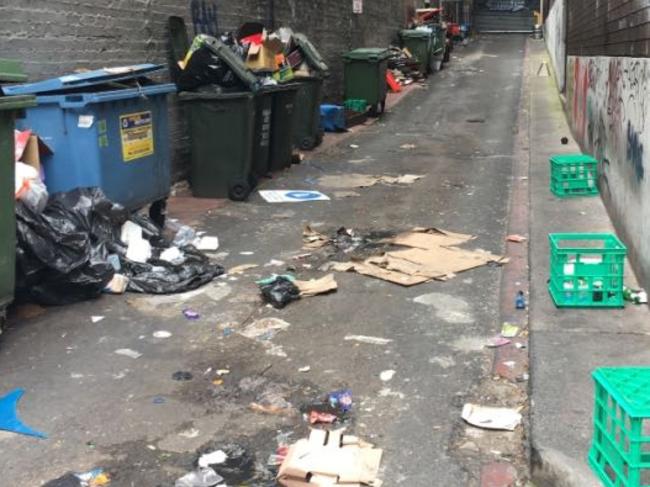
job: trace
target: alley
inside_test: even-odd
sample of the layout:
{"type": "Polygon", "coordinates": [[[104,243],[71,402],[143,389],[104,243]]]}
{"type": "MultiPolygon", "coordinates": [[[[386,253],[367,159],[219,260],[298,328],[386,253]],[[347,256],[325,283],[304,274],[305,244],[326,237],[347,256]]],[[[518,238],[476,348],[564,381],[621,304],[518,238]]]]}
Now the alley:
{"type": "Polygon", "coordinates": [[[51,310],[32,318],[14,317],[0,340],[1,390],[26,389],[19,412],[26,422],[49,435],[48,441],[0,433],[2,486],[38,486],[71,470],[82,471],[99,466],[110,472],[115,486],[168,486],[191,467],[198,449],[207,444],[238,442],[252,451],[262,465],[275,450],[277,433],[293,432],[293,441],[305,435],[308,426],[300,416],[262,415],[247,406],[265,391],[275,391],[297,408],[335,389],[351,388],[355,405],[348,429],[385,450],[381,476],[386,487],[467,486],[477,480],[454,451],[462,406],[480,380],[490,376],[492,353],[484,348],[485,340],[500,329],[499,293],[502,268],[488,265],[459,275],[443,283],[435,281],[408,288],[352,273],[336,273],[337,293],[300,300],[279,311],[263,305],[254,281],[292,265],[301,280],[324,275],[294,259],[301,251],[304,225],[330,235],[342,226],[363,234],[394,234],[417,227],[434,227],[477,236],[470,246],[503,255],[526,41],[525,36],[488,36],[454,51],[452,62],[375,123],[328,150],[310,155],[291,171],[264,182],[262,189],[316,189],[332,197],[331,201],[282,205],[266,203],[257,193],[247,203],[200,203],[192,208],[172,206],[172,212],[221,239],[219,261],[228,269],[244,264],[259,265],[241,274],[220,279],[186,295],[157,297],[128,294],[51,310]],[[358,196],[340,195],[340,189],[320,183],[321,176],[352,173],[375,175],[423,174],[427,176],[406,187],[382,185],[352,189],[358,196]],[[273,348],[236,333],[252,321],[269,316],[291,324],[272,338],[273,348]],[[344,340],[348,334],[385,338],[390,342],[380,345],[344,340]],[[184,382],[171,380],[175,371],[190,371],[194,379],[184,382]],[[212,370],[228,369],[222,384],[214,383],[212,370]],[[189,308],[201,314],[198,320],[188,321],[181,312],[189,308]],[[120,348],[140,352],[139,359],[113,353],[120,348]],[[381,372],[395,370],[391,380],[380,380],[381,372]],[[160,330],[171,332],[169,339],[152,336],[160,330]],[[274,259],[286,264],[264,267],[274,259]],[[106,317],[94,324],[90,316],[106,317]]]}

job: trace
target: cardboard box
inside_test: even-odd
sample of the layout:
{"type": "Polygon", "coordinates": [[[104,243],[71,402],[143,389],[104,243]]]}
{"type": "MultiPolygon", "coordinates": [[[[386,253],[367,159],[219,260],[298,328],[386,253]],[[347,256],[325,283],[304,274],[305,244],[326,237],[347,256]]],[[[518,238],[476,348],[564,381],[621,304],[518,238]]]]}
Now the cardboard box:
{"type": "Polygon", "coordinates": [[[41,173],[42,159],[47,156],[53,153],[51,149],[36,135],[29,130],[23,131],[15,131],[15,160],[31,166],[41,173]]]}
{"type": "Polygon", "coordinates": [[[280,39],[276,37],[266,37],[261,45],[257,45],[251,44],[248,53],[246,64],[251,70],[255,71],[274,72],[278,70],[277,56],[282,54],[284,50],[284,45],[280,39]]]}

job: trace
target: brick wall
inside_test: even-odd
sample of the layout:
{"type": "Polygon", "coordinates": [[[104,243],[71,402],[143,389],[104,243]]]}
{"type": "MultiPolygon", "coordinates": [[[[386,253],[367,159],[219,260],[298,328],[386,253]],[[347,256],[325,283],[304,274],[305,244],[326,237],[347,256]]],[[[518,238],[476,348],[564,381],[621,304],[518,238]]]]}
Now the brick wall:
{"type": "MultiPolygon", "coordinates": [[[[214,33],[235,29],[245,21],[259,21],[268,25],[274,18],[276,27],[286,25],[309,36],[330,65],[333,75],[326,85],[326,98],[338,102],[342,92],[342,69],[341,54],[354,47],[387,46],[404,23],[408,12],[419,0],[364,0],[364,14],[352,14],[352,0],[102,0],[0,0],[0,56],[22,59],[31,78],[38,79],[61,75],[79,68],[96,68],[145,62],[167,63],[168,40],[166,30],[167,19],[170,15],[183,16],[190,32],[214,33]]],[[[187,131],[181,109],[173,102],[170,109],[174,171],[177,178],[185,173],[188,157],[187,131]]]]}
{"type": "Polygon", "coordinates": [[[569,55],[584,56],[592,56],[596,55],[617,56],[650,57],[650,3],[646,0],[570,0],[567,5],[568,26],[567,33],[567,50],[569,55]]]}

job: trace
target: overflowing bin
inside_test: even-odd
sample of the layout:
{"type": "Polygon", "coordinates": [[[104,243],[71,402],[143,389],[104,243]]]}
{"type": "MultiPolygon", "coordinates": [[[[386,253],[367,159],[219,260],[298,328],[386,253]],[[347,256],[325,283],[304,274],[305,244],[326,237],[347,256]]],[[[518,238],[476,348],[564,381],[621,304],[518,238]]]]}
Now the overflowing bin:
{"type": "Polygon", "coordinates": [[[18,123],[21,128],[33,130],[53,151],[43,161],[45,183],[50,194],[85,187],[100,187],[110,199],[130,209],[136,209],[151,203],[164,201],[169,194],[171,179],[167,99],[168,94],[176,91],[175,84],[157,84],[144,76],[162,70],[162,65],[144,64],[126,67],[110,68],[59,77],[38,82],[8,87],[5,93],[19,95],[36,94],[37,106],[27,109],[25,118],[18,123]]]}
{"type": "Polygon", "coordinates": [[[294,145],[304,150],[310,150],[318,146],[322,142],[323,134],[320,124],[320,108],[323,98],[323,82],[329,75],[329,69],[322,57],[310,41],[303,34],[294,34],[293,39],[303,56],[310,70],[309,75],[297,75],[295,80],[299,85],[296,100],[296,108],[294,134],[294,145]]]}
{"type": "Polygon", "coordinates": [[[344,55],[345,69],[345,99],[364,99],[371,108],[370,114],[376,116],[384,111],[387,92],[386,74],[390,50],[383,48],[361,48],[349,52],[344,55]]]}
{"type": "Polygon", "coordinates": [[[403,47],[407,48],[412,55],[415,56],[418,62],[418,68],[421,74],[425,76],[432,72],[433,66],[433,34],[431,30],[417,29],[411,30],[401,30],[400,36],[403,47]]]}
{"type": "MultiPolygon", "coordinates": [[[[29,95],[17,96],[3,96],[4,89],[0,89],[0,277],[0,324],[1,326],[6,307],[13,299],[15,280],[15,259],[16,245],[14,179],[15,163],[14,140],[14,119],[26,109],[36,105],[35,97],[29,95]]],[[[11,82],[24,82],[26,78],[17,62],[0,60],[0,83],[11,82]]]]}

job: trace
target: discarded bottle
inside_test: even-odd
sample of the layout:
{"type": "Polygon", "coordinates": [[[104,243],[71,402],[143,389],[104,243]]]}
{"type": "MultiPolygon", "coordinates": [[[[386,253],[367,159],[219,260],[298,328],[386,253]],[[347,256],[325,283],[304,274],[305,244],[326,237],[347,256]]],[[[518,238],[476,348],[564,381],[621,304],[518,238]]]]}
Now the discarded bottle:
{"type": "Polygon", "coordinates": [[[648,299],[647,294],[645,290],[634,290],[629,288],[625,286],[623,289],[623,296],[625,301],[631,302],[638,305],[641,304],[648,304],[648,299]]]}
{"type": "Polygon", "coordinates": [[[527,308],[525,296],[523,292],[524,291],[519,291],[517,294],[515,301],[515,305],[516,309],[521,310],[523,310],[527,308]]]}

